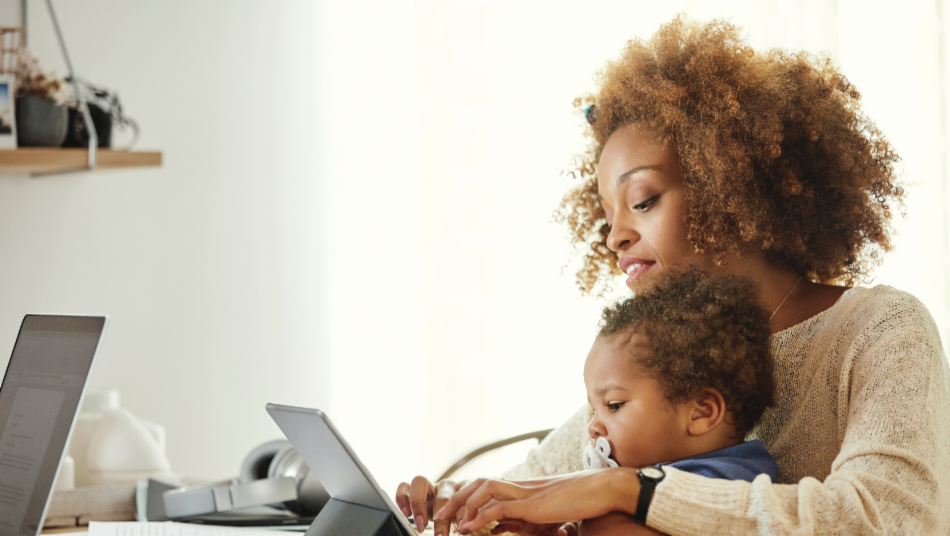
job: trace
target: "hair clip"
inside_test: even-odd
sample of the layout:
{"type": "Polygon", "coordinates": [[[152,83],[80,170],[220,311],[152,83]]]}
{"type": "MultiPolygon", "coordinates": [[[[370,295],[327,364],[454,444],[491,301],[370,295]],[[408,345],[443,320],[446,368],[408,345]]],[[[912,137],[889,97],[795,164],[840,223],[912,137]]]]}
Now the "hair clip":
{"type": "Polygon", "coordinates": [[[589,124],[593,124],[596,121],[597,117],[595,106],[592,104],[585,108],[584,114],[586,119],[589,124]]]}

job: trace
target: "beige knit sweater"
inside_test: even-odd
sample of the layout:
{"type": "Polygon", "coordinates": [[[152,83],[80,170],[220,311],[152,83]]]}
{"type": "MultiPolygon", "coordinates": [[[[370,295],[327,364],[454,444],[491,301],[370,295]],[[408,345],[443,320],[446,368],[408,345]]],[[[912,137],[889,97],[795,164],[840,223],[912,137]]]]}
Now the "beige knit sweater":
{"type": "MultiPolygon", "coordinates": [[[[886,286],[849,289],[833,307],[770,338],[776,364],[777,406],[767,412],[751,436],[760,439],[774,456],[779,468],[779,483],[772,483],[765,474],[750,482],[710,479],[667,467],[665,480],[658,486],[647,519],[648,525],[674,536],[698,534],[908,534],[950,535],[950,376],[935,323],[924,306],[913,296],[886,286]]],[[[508,479],[524,479],[581,470],[581,454],[588,441],[589,409],[585,406],[530,453],[526,461],[505,474],[508,479]]]]}

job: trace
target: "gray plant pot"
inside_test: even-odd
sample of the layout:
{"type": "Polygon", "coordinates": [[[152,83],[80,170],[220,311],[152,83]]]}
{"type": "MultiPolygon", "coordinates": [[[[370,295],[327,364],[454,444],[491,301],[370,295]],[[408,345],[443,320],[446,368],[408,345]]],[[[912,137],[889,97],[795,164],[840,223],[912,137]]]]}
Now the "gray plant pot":
{"type": "Polygon", "coordinates": [[[67,135],[68,123],[68,110],[66,106],[57,105],[53,100],[33,95],[21,95],[16,98],[16,120],[18,147],[58,147],[62,145],[67,135]]]}

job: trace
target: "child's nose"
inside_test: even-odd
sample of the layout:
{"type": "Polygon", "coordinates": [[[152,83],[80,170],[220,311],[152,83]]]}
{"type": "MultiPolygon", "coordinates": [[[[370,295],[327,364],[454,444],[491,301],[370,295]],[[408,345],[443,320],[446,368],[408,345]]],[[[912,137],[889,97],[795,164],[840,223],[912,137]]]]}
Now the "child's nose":
{"type": "Polygon", "coordinates": [[[599,437],[604,436],[606,432],[602,422],[595,416],[591,420],[588,427],[588,432],[591,438],[596,440],[599,437]]]}

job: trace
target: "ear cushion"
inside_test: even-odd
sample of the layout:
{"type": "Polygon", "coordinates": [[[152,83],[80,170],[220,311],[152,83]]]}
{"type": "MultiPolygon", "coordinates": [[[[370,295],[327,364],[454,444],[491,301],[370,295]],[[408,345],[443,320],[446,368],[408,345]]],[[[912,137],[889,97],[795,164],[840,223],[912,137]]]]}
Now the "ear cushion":
{"type": "MultiPolygon", "coordinates": [[[[300,490],[299,489],[301,466],[308,472],[300,457],[292,445],[288,442],[285,446],[280,449],[274,456],[270,464],[267,476],[268,478],[289,477],[293,477],[297,488],[299,497],[300,490]]],[[[298,500],[287,501],[279,505],[270,505],[276,507],[281,507],[295,513],[302,514],[298,500]]]]}
{"type": "Polygon", "coordinates": [[[291,511],[304,516],[316,515],[331,498],[317,478],[312,473],[302,458],[290,444],[277,452],[272,460],[268,474],[269,478],[282,477],[294,477],[297,490],[298,500],[285,502],[284,507],[291,511]]]}
{"type": "Polygon", "coordinates": [[[288,440],[285,446],[281,447],[274,455],[270,463],[267,473],[267,478],[274,478],[288,476],[297,479],[299,468],[304,463],[288,440]]]}
{"type": "Polygon", "coordinates": [[[270,441],[259,446],[249,453],[243,462],[240,474],[240,483],[247,483],[269,477],[270,467],[271,467],[276,454],[288,447],[292,447],[289,441],[284,439],[270,441]]]}
{"type": "Polygon", "coordinates": [[[241,482],[249,482],[265,478],[293,477],[297,488],[298,500],[270,505],[274,507],[281,507],[304,516],[316,515],[329,500],[330,496],[293,447],[288,440],[276,440],[264,444],[255,449],[246,458],[241,471],[241,482]]]}

